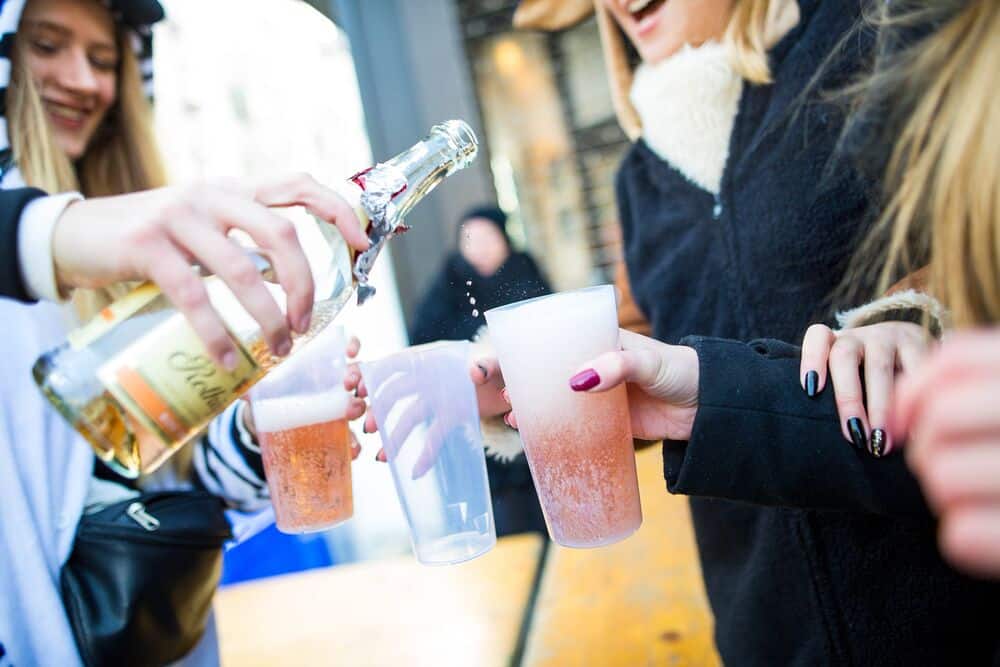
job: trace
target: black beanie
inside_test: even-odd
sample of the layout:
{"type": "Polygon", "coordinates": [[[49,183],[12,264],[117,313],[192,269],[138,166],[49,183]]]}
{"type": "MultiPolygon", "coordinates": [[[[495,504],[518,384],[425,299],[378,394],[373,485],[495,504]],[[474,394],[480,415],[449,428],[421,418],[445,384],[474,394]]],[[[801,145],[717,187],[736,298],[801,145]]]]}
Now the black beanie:
{"type": "Polygon", "coordinates": [[[507,217],[506,213],[498,207],[490,205],[482,205],[471,208],[461,217],[459,227],[459,233],[460,235],[462,225],[467,221],[475,218],[484,219],[494,224],[502,234],[509,248],[512,245],[506,229],[507,217]]]}

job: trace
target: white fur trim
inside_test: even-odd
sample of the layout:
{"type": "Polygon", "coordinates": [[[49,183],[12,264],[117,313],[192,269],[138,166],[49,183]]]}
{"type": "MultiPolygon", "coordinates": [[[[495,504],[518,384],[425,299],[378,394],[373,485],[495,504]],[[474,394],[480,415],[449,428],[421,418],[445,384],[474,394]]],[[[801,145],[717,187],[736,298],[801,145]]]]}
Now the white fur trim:
{"type": "Polygon", "coordinates": [[[480,422],[485,448],[486,455],[503,462],[507,462],[515,458],[524,450],[518,432],[507,426],[501,417],[484,419],[480,422]]]}
{"type": "Polygon", "coordinates": [[[855,328],[871,324],[880,320],[880,316],[892,311],[903,310],[919,310],[926,313],[937,322],[942,331],[950,327],[950,314],[940,302],[930,295],[910,289],[892,294],[878,299],[867,304],[837,314],[836,319],[842,329],[855,328]]]}
{"type": "MultiPolygon", "coordinates": [[[[502,462],[508,462],[520,454],[524,450],[518,433],[506,425],[502,416],[481,419],[480,423],[486,454],[502,462]]],[[[496,357],[496,352],[490,340],[488,327],[484,326],[479,329],[474,338],[472,358],[477,359],[496,357]]]]}
{"type": "Polygon", "coordinates": [[[698,47],[685,46],[674,55],[655,65],[642,64],[636,70],[630,98],[642,121],[642,135],[647,144],[659,157],[673,166],[695,184],[713,194],[719,194],[722,174],[727,160],[730,139],[743,87],[743,80],[732,68],[727,48],[718,42],[708,42],[698,47]]]}

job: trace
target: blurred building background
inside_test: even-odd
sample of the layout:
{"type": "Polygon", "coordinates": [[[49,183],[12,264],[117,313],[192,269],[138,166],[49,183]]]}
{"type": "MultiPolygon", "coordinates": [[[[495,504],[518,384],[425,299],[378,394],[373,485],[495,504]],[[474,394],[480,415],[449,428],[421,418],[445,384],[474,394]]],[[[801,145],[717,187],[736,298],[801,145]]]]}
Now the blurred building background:
{"type": "MultiPolygon", "coordinates": [[[[558,34],[513,31],[510,21],[517,2],[507,0],[163,0],[169,19],[157,28],[156,71],[157,128],[174,182],[305,171],[332,185],[379,159],[390,157],[420,139],[434,123],[456,117],[469,121],[481,139],[480,159],[427,198],[407,219],[415,231],[396,240],[373,274],[381,297],[341,317],[346,327],[364,340],[363,358],[376,358],[406,346],[406,327],[422,294],[456,241],[455,224],[469,206],[495,200],[509,215],[512,241],[535,256],[557,290],[610,281],[621,253],[613,189],[613,174],[627,143],[614,118],[596,24],[591,20],[558,34]]],[[[378,436],[363,436],[364,452],[354,467],[356,519],[323,536],[335,563],[408,551],[408,537],[387,469],[373,460],[379,445],[378,436]]]]}

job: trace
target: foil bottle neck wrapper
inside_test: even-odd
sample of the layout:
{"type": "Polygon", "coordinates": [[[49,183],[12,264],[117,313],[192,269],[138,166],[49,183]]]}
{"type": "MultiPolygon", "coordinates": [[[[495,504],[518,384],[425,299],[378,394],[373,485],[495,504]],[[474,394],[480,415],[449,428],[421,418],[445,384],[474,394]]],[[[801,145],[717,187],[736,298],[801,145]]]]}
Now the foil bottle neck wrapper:
{"type": "Polygon", "coordinates": [[[353,271],[358,283],[358,303],[362,304],[375,293],[375,289],[367,283],[376,258],[388,239],[392,237],[397,225],[396,208],[392,200],[407,189],[408,183],[404,173],[393,165],[379,164],[365,175],[364,189],[360,199],[361,205],[369,216],[370,226],[368,233],[370,244],[369,249],[359,254],[355,262],[353,271]]]}

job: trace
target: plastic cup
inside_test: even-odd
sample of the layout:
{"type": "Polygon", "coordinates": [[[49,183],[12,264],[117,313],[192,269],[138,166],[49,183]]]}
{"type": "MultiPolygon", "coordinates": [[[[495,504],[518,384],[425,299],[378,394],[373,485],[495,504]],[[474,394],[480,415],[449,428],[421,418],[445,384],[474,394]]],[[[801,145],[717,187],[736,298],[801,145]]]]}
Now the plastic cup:
{"type": "Polygon", "coordinates": [[[348,519],[353,515],[353,502],[351,472],[351,438],[346,417],[349,395],[343,384],[346,370],[345,337],[340,327],[332,326],[327,328],[253,387],[250,392],[251,406],[277,526],[284,533],[304,533],[327,529],[348,519]]]}
{"type": "Polygon", "coordinates": [[[412,545],[417,559],[424,564],[453,564],[477,557],[491,549],[496,541],[494,522],[475,392],[468,370],[470,347],[468,342],[445,342],[413,347],[375,362],[362,364],[362,371],[399,500],[409,526],[412,545]]]}
{"type": "Polygon", "coordinates": [[[568,379],[586,362],[602,354],[619,348],[619,340],[615,290],[610,284],[527,300],[485,312],[511,402],[517,417],[522,442],[552,540],[567,547],[597,547],[620,541],[639,528],[642,518],[627,397],[625,386],[598,395],[571,391],[568,379]]]}

